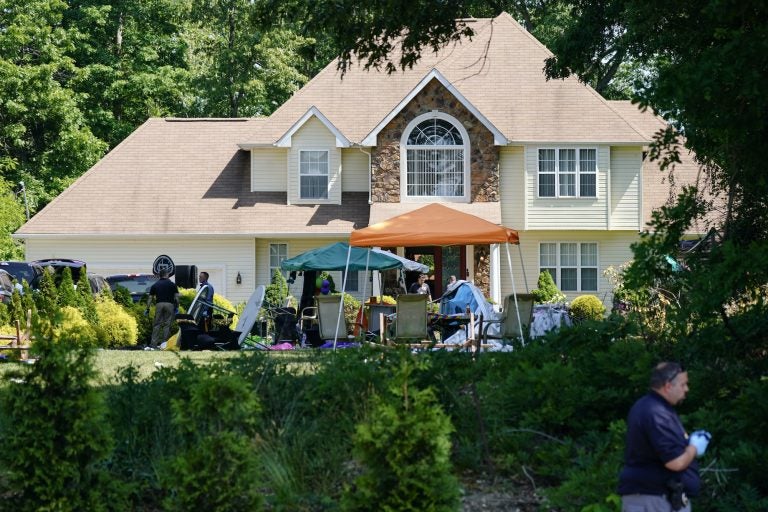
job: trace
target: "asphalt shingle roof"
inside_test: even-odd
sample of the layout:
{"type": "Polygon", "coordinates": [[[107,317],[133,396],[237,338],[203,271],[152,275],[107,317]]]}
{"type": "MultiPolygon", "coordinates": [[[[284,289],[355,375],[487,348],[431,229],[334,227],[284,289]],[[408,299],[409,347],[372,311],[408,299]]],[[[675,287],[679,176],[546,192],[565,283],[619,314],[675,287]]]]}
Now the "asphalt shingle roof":
{"type": "Polygon", "coordinates": [[[152,118],[139,128],[20,229],[17,234],[170,235],[174,234],[235,235],[311,233],[332,235],[345,233],[368,224],[367,193],[344,193],[343,205],[287,205],[286,193],[250,192],[250,155],[236,144],[265,123],[265,119],[162,119],[152,118]]]}
{"type": "Polygon", "coordinates": [[[442,74],[512,142],[586,142],[645,143],[648,138],[624,119],[611,105],[592,89],[573,77],[563,80],[547,80],[543,72],[544,60],[553,55],[508,14],[504,13],[493,19],[479,19],[473,22],[476,37],[448,46],[436,54],[427,52],[412,69],[388,75],[385,71],[354,66],[342,77],[334,60],[271,116],[268,125],[257,131],[245,142],[273,144],[303,115],[314,105],[352,142],[358,143],[408,95],[433,68],[442,74]]]}

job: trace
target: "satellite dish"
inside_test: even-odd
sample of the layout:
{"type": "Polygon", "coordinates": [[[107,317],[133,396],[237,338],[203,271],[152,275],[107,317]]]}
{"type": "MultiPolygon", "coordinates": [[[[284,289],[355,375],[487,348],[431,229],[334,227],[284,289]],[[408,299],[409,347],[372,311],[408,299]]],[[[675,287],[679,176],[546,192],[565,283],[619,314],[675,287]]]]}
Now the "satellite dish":
{"type": "Polygon", "coordinates": [[[238,343],[242,346],[243,342],[249,335],[258,317],[265,295],[265,285],[258,285],[249,299],[244,309],[239,318],[238,323],[234,330],[239,333],[238,343]]]}

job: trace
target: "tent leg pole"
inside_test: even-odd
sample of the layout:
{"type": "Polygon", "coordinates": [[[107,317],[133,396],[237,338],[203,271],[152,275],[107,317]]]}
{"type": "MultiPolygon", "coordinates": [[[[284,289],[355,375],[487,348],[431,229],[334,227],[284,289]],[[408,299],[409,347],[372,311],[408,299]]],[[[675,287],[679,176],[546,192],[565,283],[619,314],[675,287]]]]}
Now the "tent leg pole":
{"type": "Polygon", "coordinates": [[[511,260],[511,257],[509,249],[509,242],[506,245],[506,252],[509,269],[512,283],[513,294],[519,330],[520,330],[521,343],[525,346],[525,341],[521,319],[519,309],[516,290],[514,277],[511,260]]]}

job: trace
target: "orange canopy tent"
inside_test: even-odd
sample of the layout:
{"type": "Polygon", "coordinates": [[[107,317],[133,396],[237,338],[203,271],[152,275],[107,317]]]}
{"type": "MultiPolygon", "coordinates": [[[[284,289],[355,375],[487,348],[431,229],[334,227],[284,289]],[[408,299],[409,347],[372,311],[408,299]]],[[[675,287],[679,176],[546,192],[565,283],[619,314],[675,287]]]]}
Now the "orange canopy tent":
{"type": "Polygon", "coordinates": [[[496,244],[507,244],[507,258],[517,313],[521,339],[524,340],[509,250],[509,244],[520,244],[517,231],[493,223],[476,216],[462,212],[441,204],[433,203],[409,212],[352,232],[350,236],[350,252],[352,246],[361,247],[403,247],[496,244]]]}
{"type": "Polygon", "coordinates": [[[352,232],[350,238],[350,245],[361,247],[402,247],[463,245],[507,243],[518,244],[519,240],[517,231],[493,223],[476,216],[461,212],[441,204],[434,203],[409,212],[352,232]]]}

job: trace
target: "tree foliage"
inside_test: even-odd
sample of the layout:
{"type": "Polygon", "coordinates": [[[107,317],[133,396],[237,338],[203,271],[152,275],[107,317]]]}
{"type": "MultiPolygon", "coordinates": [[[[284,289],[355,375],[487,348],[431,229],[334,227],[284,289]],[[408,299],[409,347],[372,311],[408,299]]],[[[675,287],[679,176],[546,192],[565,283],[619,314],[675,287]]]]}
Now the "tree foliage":
{"type": "Polygon", "coordinates": [[[736,312],[732,302],[764,302],[767,268],[765,253],[768,246],[768,182],[763,167],[768,154],[768,147],[755,141],[765,140],[768,130],[765,120],[768,103],[764,69],[768,68],[768,7],[764,2],[706,1],[666,3],[659,1],[614,0],[600,3],[574,2],[575,25],[562,36],[568,43],[548,65],[548,71],[553,78],[584,73],[590,64],[589,49],[598,44],[607,30],[618,30],[633,57],[642,61],[654,60],[657,70],[654,75],[638,78],[635,100],[643,107],[651,108],[674,123],[675,129],[659,134],[651,153],[672,168],[682,143],[694,151],[706,174],[710,203],[690,189],[684,190],[676,204],[656,212],[650,231],[635,249],[638,257],[630,272],[636,284],[658,283],[660,275],[667,274],[661,257],[673,251],[681,234],[695,221],[708,221],[718,235],[709,240],[707,249],[691,254],[687,261],[689,272],[682,276],[686,290],[686,317],[693,313],[703,318],[715,313],[727,323],[729,315],[736,312]]]}
{"type": "MultiPolygon", "coordinates": [[[[286,16],[303,21],[310,33],[331,33],[340,58],[339,67],[345,71],[360,58],[366,67],[383,68],[390,72],[412,67],[424,52],[437,51],[442,47],[461,38],[474,36],[475,27],[470,18],[495,17],[504,12],[509,13],[546,46],[551,47],[560,41],[560,36],[574,24],[570,3],[562,0],[469,0],[449,2],[436,2],[432,0],[365,2],[350,0],[338,0],[331,2],[314,2],[303,0],[289,2],[270,0],[268,12],[285,12],[286,16]],[[396,60],[391,60],[392,55],[397,55],[396,60]]],[[[599,92],[611,98],[627,98],[631,87],[626,75],[638,69],[638,62],[629,59],[619,34],[613,34],[593,49],[594,63],[583,78],[599,92]]]]}
{"type": "MultiPolygon", "coordinates": [[[[12,188],[4,179],[0,178],[0,260],[12,260],[23,257],[23,249],[21,245],[18,241],[14,241],[10,236],[25,220],[24,207],[17,199],[13,193],[12,188]]],[[[0,160],[0,171],[2,167],[2,163],[0,160]]]]}
{"type": "MultiPolygon", "coordinates": [[[[0,175],[10,183],[25,182],[31,211],[33,215],[151,116],[180,117],[197,116],[228,117],[270,114],[326,63],[333,54],[327,35],[317,39],[306,33],[299,22],[289,24],[274,16],[263,16],[265,2],[241,0],[150,0],[138,2],[123,0],[1,0],[0,5],[0,175]]],[[[12,257],[19,257],[18,246],[9,241],[5,231],[14,231],[23,221],[15,206],[0,214],[0,250],[12,257]]],[[[0,196],[5,203],[4,187],[0,196]]]]}
{"type": "Polygon", "coordinates": [[[75,45],[72,32],[62,26],[62,16],[68,4],[60,0],[5,0],[0,11],[0,120],[0,165],[5,176],[12,182],[24,181],[29,191],[29,200],[33,207],[54,197],[102,156],[107,146],[94,136],[79,108],[76,94],[67,84],[76,71],[72,60],[67,54],[75,45]]]}

